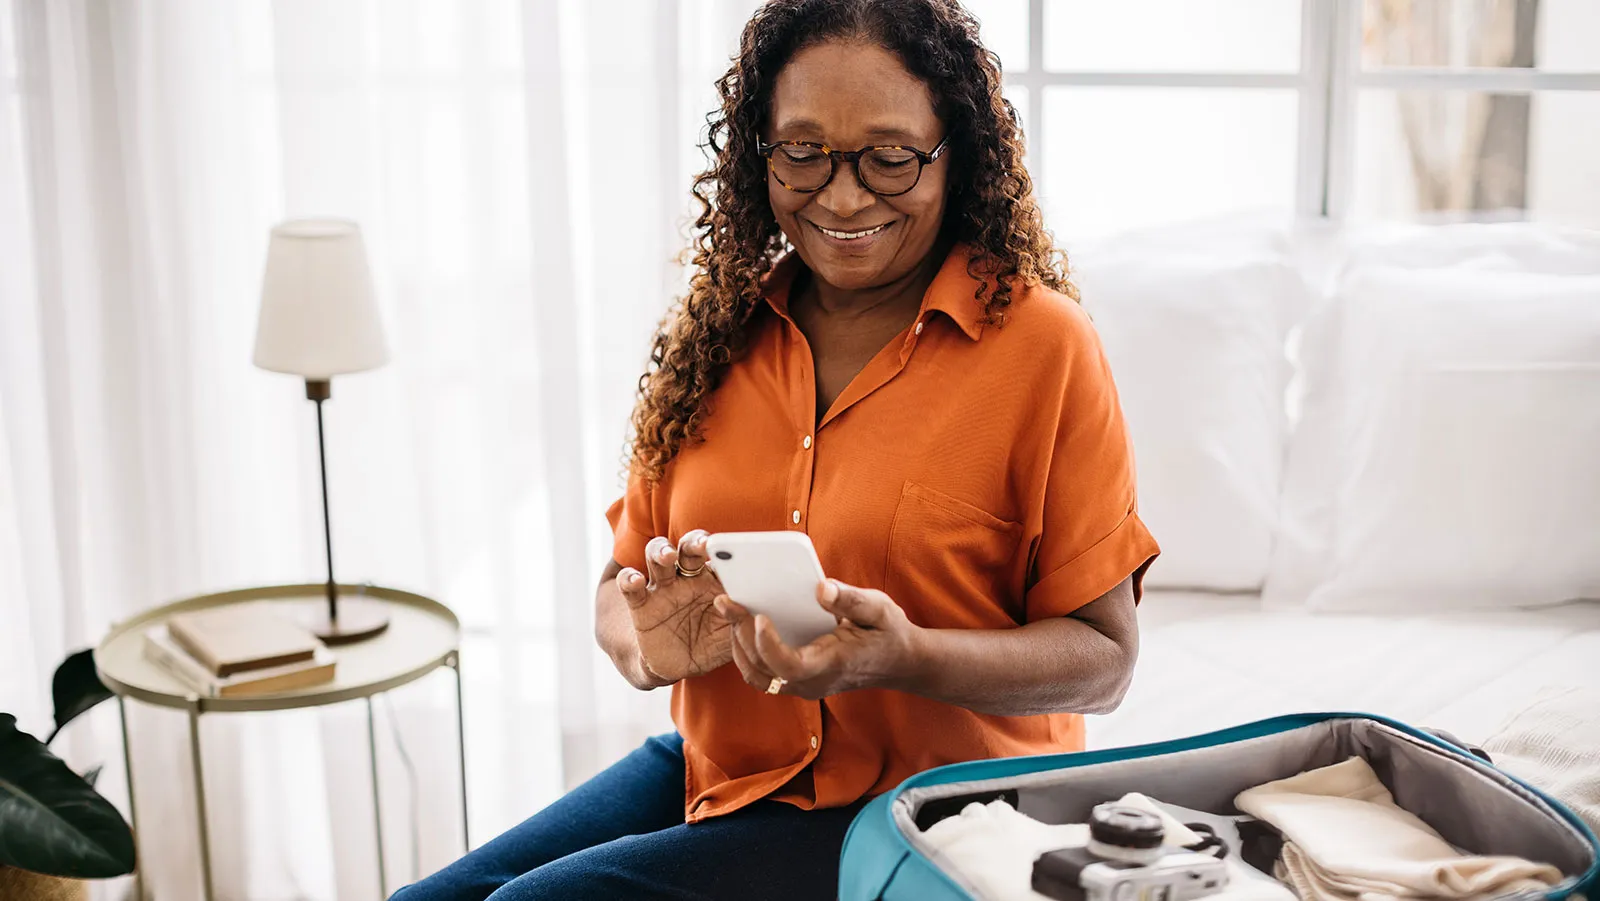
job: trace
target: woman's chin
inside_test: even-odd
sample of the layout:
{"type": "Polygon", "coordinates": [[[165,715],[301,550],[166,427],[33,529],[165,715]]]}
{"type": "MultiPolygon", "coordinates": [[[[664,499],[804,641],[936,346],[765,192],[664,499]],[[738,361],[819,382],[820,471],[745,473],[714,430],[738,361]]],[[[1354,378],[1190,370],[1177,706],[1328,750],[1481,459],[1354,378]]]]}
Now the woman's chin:
{"type": "Polygon", "coordinates": [[[841,254],[829,247],[820,247],[812,250],[807,261],[815,276],[834,288],[842,290],[861,290],[880,286],[888,281],[885,275],[893,259],[893,253],[875,253],[868,255],[841,254]]]}
{"type": "Polygon", "coordinates": [[[855,268],[845,269],[834,267],[824,267],[813,271],[816,277],[833,288],[843,291],[851,291],[864,290],[879,286],[884,280],[877,276],[877,270],[863,271],[855,268]]]}

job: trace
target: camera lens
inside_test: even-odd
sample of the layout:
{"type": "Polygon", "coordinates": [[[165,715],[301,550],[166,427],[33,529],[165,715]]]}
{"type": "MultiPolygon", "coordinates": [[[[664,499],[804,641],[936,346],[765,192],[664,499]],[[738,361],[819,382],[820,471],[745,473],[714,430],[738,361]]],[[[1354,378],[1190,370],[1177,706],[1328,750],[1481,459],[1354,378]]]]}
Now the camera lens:
{"type": "Polygon", "coordinates": [[[1130,806],[1108,803],[1095,806],[1090,818],[1090,831],[1093,840],[1109,847],[1140,850],[1159,848],[1164,841],[1164,826],[1160,818],[1149,812],[1130,806]]]}
{"type": "Polygon", "coordinates": [[[729,551],[717,551],[715,555],[719,560],[731,560],[733,556],[729,551]]]}

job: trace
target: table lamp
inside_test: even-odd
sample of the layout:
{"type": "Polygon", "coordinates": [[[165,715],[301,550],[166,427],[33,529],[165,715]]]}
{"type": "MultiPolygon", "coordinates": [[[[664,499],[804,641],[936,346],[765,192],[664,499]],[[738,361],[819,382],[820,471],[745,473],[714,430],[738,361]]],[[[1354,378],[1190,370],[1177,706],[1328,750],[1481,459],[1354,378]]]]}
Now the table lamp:
{"type": "Polygon", "coordinates": [[[327,565],[327,610],[315,613],[305,625],[327,644],[344,644],[375,636],[388,628],[388,615],[382,605],[364,598],[339,598],[334,572],[322,403],[331,397],[331,377],[374,369],[388,362],[388,354],[361,231],[355,222],[333,219],[301,219],[284,222],[271,229],[253,360],[257,368],[304,377],[307,398],[315,403],[327,565]]]}

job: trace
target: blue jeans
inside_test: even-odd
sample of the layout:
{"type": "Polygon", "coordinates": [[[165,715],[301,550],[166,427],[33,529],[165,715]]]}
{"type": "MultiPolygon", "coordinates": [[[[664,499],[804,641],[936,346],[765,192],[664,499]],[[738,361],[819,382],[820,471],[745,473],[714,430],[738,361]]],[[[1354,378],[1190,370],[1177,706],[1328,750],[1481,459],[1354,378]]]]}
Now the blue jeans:
{"type": "Polygon", "coordinates": [[[685,766],[680,735],[655,736],[625,758],[521,824],[431,876],[394,894],[391,901],[523,901],[527,899],[562,899],[566,901],[634,899],[775,899],[835,899],[839,857],[844,835],[862,803],[845,808],[806,811],[782,802],[762,801],[731,814],[692,824],[684,823],[685,766]]]}

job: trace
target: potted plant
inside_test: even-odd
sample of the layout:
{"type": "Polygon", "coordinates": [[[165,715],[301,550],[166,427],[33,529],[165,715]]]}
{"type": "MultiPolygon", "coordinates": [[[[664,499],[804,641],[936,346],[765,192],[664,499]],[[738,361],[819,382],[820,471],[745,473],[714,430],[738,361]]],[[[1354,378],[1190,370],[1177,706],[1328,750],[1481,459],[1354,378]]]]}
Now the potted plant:
{"type": "Polygon", "coordinates": [[[17,728],[15,716],[0,712],[0,898],[39,901],[86,898],[87,886],[81,880],[115,877],[132,873],[136,861],[133,833],[116,808],[93,788],[99,767],[79,776],[49,750],[49,745],[68,722],[112,696],[95,671],[91,650],[71,654],[58,668],[52,682],[55,728],[44,742],[17,728]]]}

